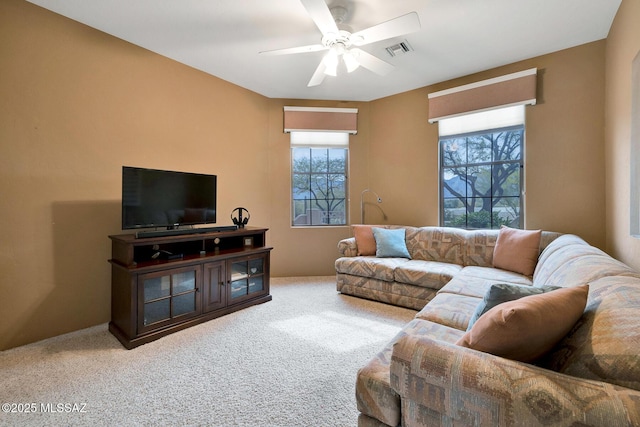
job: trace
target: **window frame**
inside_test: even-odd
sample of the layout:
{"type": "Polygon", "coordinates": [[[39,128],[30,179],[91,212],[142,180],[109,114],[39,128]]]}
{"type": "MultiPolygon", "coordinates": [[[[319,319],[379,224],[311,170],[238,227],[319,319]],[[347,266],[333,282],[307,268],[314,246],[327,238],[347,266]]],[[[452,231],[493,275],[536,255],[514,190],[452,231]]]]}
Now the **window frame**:
{"type": "MultiPolygon", "coordinates": [[[[290,146],[290,226],[293,228],[306,228],[341,227],[349,225],[349,209],[350,211],[349,184],[350,151],[348,145],[314,144],[298,144],[290,146]],[[344,207],[344,220],[339,223],[331,223],[331,219],[327,222],[313,223],[313,215],[311,220],[303,224],[296,224],[296,202],[303,199],[295,199],[294,191],[295,187],[294,182],[296,174],[304,174],[304,172],[296,172],[295,167],[295,150],[308,150],[310,154],[310,165],[308,173],[311,184],[313,175],[326,175],[328,183],[330,181],[329,176],[339,173],[328,169],[323,172],[315,172],[311,170],[312,154],[314,150],[324,150],[329,159],[331,150],[339,150],[344,151],[344,173],[340,174],[344,182],[344,196],[340,198],[344,207]]],[[[327,212],[329,212],[329,218],[332,211],[323,210],[323,219],[326,218],[327,212]]],[[[308,199],[312,203],[312,199],[308,199]]]]}
{"type": "MultiPolygon", "coordinates": [[[[439,168],[438,173],[439,183],[439,222],[440,226],[451,226],[469,229],[488,228],[486,227],[474,227],[469,225],[469,221],[468,214],[465,214],[465,225],[445,225],[446,200],[453,200],[453,198],[445,198],[445,171],[452,166],[445,164],[445,156],[443,144],[449,140],[468,138],[479,135],[496,134],[502,132],[521,130],[521,134],[519,146],[519,158],[510,160],[499,160],[497,161],[493,158],[494,152],[493,146],[491,149],[491,157],[490,161],[474,163],[469,163],[468,155],[466,162],[454,165],[457,167],[492,167],[507,164],[518,164],[519,175],[518,208],[518,224],[510,224],[511,227],[523,229],[525,225],[525,194],[524,190],[525,186],[525,149],[526,127],[524,122],[520,124],[477,130],[471,132],[456,134],[440,135],[438,141],[438,148],[439,168]]],[[[491,205],[489,229],[495,229],[500,228],[500,223],[493,225],[493,218],[494,208],[493,204],[491,205]]],[[[491,174],[491,199],[495,199],[493,188],[494,184],[493,179],[494,174],[492,169],[491,174]]],[[[464,198],[468,200],[475,198],[468,195],[464,198]]],[[[505,196],[499,199],[515,197],[517,196],[505,196]]],[[[467,151],[469,146],[465,144],[467,151]]]]}

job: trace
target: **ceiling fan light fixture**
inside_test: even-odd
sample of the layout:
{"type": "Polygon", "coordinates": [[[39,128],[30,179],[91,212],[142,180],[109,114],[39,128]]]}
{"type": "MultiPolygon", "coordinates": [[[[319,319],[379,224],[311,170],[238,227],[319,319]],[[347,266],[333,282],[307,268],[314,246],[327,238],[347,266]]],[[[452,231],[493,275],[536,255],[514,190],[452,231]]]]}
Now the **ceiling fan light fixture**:
{"type": "Polygon", "coordinates": [[[348,73],[350,73],[356,70],[360,65],[354,52],[348,51],[343,54],[343,56],[344,62],[348,73]]]}
{"type": "Polygon", "coordinates": [[[332,47],[323,59],[325,67],[324,74],[332,76],[337,76],[337,69],[339,60],[339,56],[337,50],[332,47]]]}

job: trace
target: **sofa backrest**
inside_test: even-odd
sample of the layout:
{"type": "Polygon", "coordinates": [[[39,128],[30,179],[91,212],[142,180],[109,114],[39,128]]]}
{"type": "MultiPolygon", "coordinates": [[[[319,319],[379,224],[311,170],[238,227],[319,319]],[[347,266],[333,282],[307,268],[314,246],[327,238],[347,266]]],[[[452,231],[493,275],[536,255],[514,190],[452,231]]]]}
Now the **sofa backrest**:
{"type": "Polygon", "coordinates": [[[499,230],[469,230],[447,227],[404,227],[406,231],[406,239],[407,247],[412,259],[453,263],[465,266],[469,265],[490,267],[492,264],[493,251],[499,230]]]}
{"type": "Polygon", "coordinates": [[[446,262],[460,265],[464,265],[466,242],[466,234],[465,230],[453,228],[439,227],[402,227],[406,229],[405,239],[409,253],[413,259],[432,261],[446,262]]]}
{"type": "MultiPolygon", "coordinates": [[[[408,250],[412,258],[421,260],[445,262],[466,266],[492,267],[493,263],[493,253],[499,233],[497,229],[468,230],[446,227],[401,227],[407,229],[405,238],[408,250]]],[[[541,251],[562,234],[553,232],[543,231],[541,239],[541,251]]],[[[396,228],[396,225],[389,228],[396,228]]]]}
{"type": "Polygon", "coordinates": [[[632,276],[608,276],[589,283],[589,295],[584,314],[572,330],[540,364],[544,367],[573,376],[601,381],[640,390],[640,321],[638,317],[640,310],[640,279],[632,276]]]}
{"type": "Polygon", "coordinates": [[[617,275],[639,276],[637,272],[625,264],[611,257],[599,249],[590,245],[578,236],[572,235],[563,235],[555,240],[546,247],[541,254],[533,276],[533,285],[537,287],[546,286],[556,286],[565,287],[576,286],[591,282],[603,277],[617,275]]]}

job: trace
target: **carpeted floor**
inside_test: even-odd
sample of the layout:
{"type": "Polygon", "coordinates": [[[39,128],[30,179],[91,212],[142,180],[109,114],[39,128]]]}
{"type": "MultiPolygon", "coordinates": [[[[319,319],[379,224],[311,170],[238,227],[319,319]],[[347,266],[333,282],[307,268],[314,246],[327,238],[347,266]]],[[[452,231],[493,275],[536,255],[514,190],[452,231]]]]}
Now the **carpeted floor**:
{"type": "Polygon", "coordinates": [[[358,423],[355,396],[355,377],[357,370],[395,335],[401,326],[413,318],[415,311],[342,295],[335,291],[335,277],[273,278],[271,285],[273,300],[196,326],[128,351],[108,332],[105,324],[6,351],[0,353],[0,425],[41,426],[77,425],[114,426],[170,426],[185,425],[230,426],[354,426],[358,423]]]}

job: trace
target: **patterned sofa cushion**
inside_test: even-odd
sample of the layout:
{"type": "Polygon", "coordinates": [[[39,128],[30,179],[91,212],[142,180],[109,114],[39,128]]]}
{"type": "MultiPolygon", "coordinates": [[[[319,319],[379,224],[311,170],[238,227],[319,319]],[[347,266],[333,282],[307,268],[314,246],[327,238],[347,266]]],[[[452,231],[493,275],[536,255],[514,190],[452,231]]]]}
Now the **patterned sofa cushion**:
{"type": "Polygon", "coordinates": [[[465,267],[449,282],[438,292],[441,293],[450,293],[470,296],[479,298],[483,298],[490,286],[499,283],[517,284],[526,286],[532,285],[532,281],[528,277],[515,273],[490,267],[472,267],[465,267]]]}
{"type": "Polygon", "coordinates": [[[421,310],[417,313],[415,317],[421,319],[426,320],[460,330],[465,331],[472,315],[475,311],[478,305],[483,299],[471,296],[448,293],[439,293],[421,310]]]}
{"type": "Polygon", "coordinates": [[[412,260],[401,265],[401,268],[396,268],[394,274],[394,280],[397,282],[432,288],[437,290],[441,288],[455,276],[459,272],[463,269],[460,265],[432,261],[412,260]]]}
{"type": "Polygon", "coordinates": [[[336,260],[335,265],[336,271],[339,273],[349,274],[354,276],[375,278],[384,281],[390,282],[394,281],[394,270],[399,266],[409,261],[408,259],[400,258],[381,258],[366,256],[368,257],[343,257],[336,260]]]}
{"type": "Polygon", "coordinates": [[[590,290],[588,302],[582,317],[574,328],[544,361],[543,366],[556,371],[573,376],[602,381],[634,389],[640,391],[640,330],[637,319],[640,312],[640,279],[634,277],[614,276],[600,279],[590,283],[590,290]]]}

